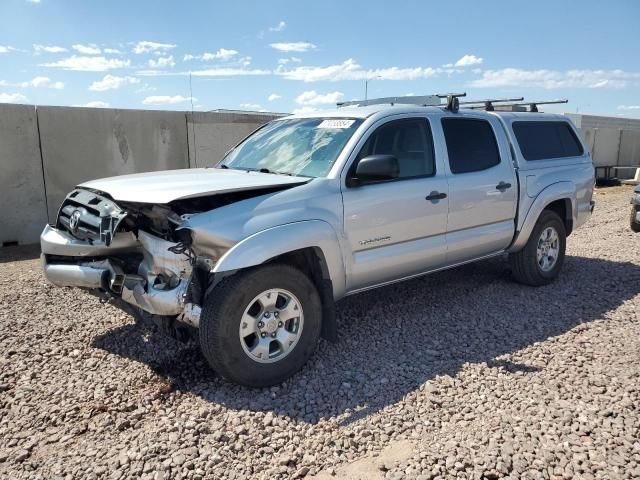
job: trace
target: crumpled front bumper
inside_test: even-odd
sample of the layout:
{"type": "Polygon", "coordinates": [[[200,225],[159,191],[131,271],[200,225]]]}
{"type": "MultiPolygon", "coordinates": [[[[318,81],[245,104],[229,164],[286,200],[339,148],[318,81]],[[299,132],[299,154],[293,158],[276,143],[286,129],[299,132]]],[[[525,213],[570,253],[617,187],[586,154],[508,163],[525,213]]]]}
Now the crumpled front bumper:
{"type": "Polygon", "coordinates": [[[192,266],[186,255],[173,253],[168,249],[177,245],[139,230],[137,238],[132,232],[119,232],[109,246],[96,242],[92,244],[75,238],[66,232],[47,225],[41,235],[42,260],[45,277],[52,283],[58,286],[68,286],[99,290],[110,296],[118,296],[124,301],[154,315],[175,316],[180,320],[195,327],[199,326],[200,307],[186,302],[187,292],[191,280],[192,266]],[[116,258],[121,253],[141,253],[142,257],[135,274],[124,273],[116,258]]]}

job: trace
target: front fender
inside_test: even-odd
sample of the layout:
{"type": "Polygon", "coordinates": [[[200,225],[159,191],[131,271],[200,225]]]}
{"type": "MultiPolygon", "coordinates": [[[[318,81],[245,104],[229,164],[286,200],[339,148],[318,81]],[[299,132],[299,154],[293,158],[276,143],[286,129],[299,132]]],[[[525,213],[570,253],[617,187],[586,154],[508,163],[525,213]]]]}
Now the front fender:
{"type": "Polygon", "coordinates": [[[239,242],[225,253],[215,265],[212,273],[222,273],[259,265],[277,256],[305,248],[318,248],[322,251],[333,286],[333,295],[336,300],[344,296],[346,285],[345,270],[339,241],[334,229],[329,223],[321,220],[307,220],[282,225],[266,229],[253,234],[239,242]]]}
{"type": "Polygon", "coordinates": [[[531,204],[526,214],[521,228],[517,233],[511,246],[507,251],[514,252],[521,250],[526,244],[542,211],[551,203],[557,200],[569,199],[571,203],[571,215],[575,225],[576,217],[576,187],[574,183],[567,181],[563,181],[552,184],[540,191],[531,204]]]}

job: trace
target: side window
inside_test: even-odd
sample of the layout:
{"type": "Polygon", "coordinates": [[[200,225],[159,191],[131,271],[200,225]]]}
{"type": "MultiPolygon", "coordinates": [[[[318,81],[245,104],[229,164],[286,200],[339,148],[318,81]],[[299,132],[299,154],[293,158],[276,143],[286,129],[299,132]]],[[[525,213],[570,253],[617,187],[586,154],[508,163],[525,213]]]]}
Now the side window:
{"type": "Polygon", "coordinates": [[[584,153],[583,149],[573,130],[567,122],[561,121],[517,121],[512,124],[515,135],[524,159],[528,161],[569,157],[580,156],[584,153]]]}
{"type": "Polygon", "coordinates": [[[375,130],[368,139],[357,156],[357,160],[370,155],[383,154],[394,155],[398,160],[400,168],[400,178],[406,178],[424,176],[432,176],[435,172],[435,164],[432,134],[428,122],[424,119],[404,119],[390,122],[375,130]]]}
{"type": "Polygon", "coordinates": [[[442,118],[442,124],[448,153],[450,170],[455,174],[465,173],[484,170],[500,164],[500,157],[496,139],[491,125],[485,120],[466,118],[442,118]]]}

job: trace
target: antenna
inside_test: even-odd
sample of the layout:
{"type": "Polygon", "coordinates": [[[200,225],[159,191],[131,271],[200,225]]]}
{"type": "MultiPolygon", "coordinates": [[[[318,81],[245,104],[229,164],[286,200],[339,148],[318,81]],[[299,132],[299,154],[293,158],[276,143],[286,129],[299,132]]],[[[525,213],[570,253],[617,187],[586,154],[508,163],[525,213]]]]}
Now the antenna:
{"type": "Polygon", "coordinates": [[[192,74],[190,70],[189,75],[190,101],[191,105],[191,109],[192,117],[191,117],[193,133],[194,153],[194,161],[196,168],[198,168],[197,155],[196,130],[196,124],[194,114],[193,94],[192,83],[192,74]]]}

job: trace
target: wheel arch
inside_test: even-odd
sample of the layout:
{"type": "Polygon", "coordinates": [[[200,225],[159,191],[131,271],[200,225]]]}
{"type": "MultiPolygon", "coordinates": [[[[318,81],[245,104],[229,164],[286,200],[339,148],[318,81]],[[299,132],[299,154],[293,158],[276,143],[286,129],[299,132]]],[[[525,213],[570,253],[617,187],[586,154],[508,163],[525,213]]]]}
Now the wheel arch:
{"type": "Polygon", "coordinates": [[[555,212],[559,215],[563,222],[568,236],[572,232],[576,216],[576,186],[571,182],[565,181],[555,183],[542,190],[531,204],[522,223],[521,228],[516,233],[514,240],[508,250],[510,252],[514,252],[518,251],[524,247],[540,216],[544,210],[550,210],[555,212]]]}
{"type": "Polygon", "coordinates": [[[310,220],[282,225],[264,230],[248,237],[230,249],[216,264],[212,273],[221,277],[227,274],[268,263],[286,263],[299,269],[309,276],[318,290],[322,301],[323,309],[322,336],[329,340],[336,340],[337,334],[334,306],[336,300],[344,296],[346,282],[344,264],[337,235],[329,223],[321,220],[310,220]]]}

